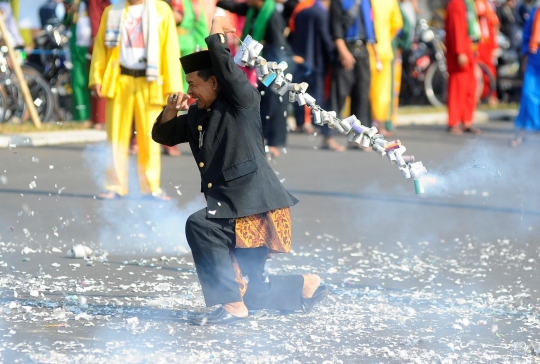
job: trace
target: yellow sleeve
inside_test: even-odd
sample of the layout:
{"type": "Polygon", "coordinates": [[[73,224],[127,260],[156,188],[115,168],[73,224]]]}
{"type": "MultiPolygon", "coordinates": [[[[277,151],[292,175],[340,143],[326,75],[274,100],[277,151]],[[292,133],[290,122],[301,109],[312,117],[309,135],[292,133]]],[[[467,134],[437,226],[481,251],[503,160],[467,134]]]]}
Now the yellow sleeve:
{"type": "Polygon", "coordinates": [[[101,85],[107,64],[105,43],[104,42],[106,26],[108,14],[111,6],[105,7],[105,9],[101,18],[99,29],[95,40],[93,49],[89,75],[89,87],[97,84],[101,85]]]}
{"type": "Polygon", "coordinates": [[[161,73],[163,77],[163,91],[164,95],[181,91],[183,91],[183,83],[180,60],[180,52],[175,22],[172,11],[167,4],[162,3],[161,11],[163,15],[163,21],[161,35],[164,37],[161,40],[161,73]]]}
{"type": "Polygon", "coordinates": [[[392,9],[391,18],[390,25],[391,23],[391,29],[392,39],[396,36],[397,36],[399,32],[403,27],[403,20],[400,8],[399,9],[399,4],[397,0],[394,0],[392,9]]]}

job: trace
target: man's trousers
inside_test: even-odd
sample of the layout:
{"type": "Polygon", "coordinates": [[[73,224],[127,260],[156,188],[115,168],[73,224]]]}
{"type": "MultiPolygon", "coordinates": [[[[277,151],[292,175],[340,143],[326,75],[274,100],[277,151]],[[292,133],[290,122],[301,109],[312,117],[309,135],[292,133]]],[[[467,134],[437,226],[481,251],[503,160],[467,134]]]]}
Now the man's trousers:
{"type": "Polygon", "coordinates": [[[186,222],[186,236],[191,249],[205,301],[207,306],[243,301],[249,309],[294,310],[302,310],[302,290],[304,281],[302,275],[264,275],[264,268],[269,252],[266,247],[254,248],[235,248],[235,219],[210,219],[206,217],[206,209],[202,209],[191,215],[186,222]],[[235,279],[236,275],[233,267],[232,256],[236,259],[243,277],[247,277],[247,289],[243,297],[240,291],[239,284],[235,279]]]}
{"type": "Polygon", "coordinates": [[[162,110],[162,105],[149,105],[149,84],[145,77],[134,77],[126,75],[120,75],[118,80],[117,91],[114,99],[107,99],[106,112],[107,138],[112,154],[112,159],[105,178],[104,188],[108,191],[113,191],[122,196],[128,195],[128,154],[133,122],[135,120],[135,126],[138,149],[138,174],[141,194],[145,195],[161,193],[160,183],[161,165],[160,145],[153,141],[151,137],[152,126],[162,110]]]}
{"type": "Polygon", "coordinates": [[[269,146],[282,147],[286,145],[287,129],[287,117],[288,93],[281,97],[269,87],[266,87],[259,81],[259,89],[261,92],[260,112],[264,138],[266,139],[266,144],[269,146]]]}
{"type": "Polygon", "coordinates": [[[351,100],[351,114],[355,115],[364,125],[371,126],[370,109],[370,85],[371,75],[369,54],[367,49],[364,44],[363,46],[348,46],[356,61],[352,70],[345,70],[338,59],[334,66],[331,85],[330,100],[330,109],[335,111],[339,114],[343,108],[346,96],[350,96],[351,100]]]}

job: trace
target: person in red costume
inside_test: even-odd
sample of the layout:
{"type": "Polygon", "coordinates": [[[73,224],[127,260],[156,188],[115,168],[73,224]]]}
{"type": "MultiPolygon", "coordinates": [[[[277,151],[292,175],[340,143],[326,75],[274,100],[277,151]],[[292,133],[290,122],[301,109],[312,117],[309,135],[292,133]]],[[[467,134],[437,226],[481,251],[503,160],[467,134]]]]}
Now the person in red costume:
{"type": "MultiPolygon", "coordinates": [[[[478,16],[481,33],[481,38],[478,44],[477,50],[478,54],[478,61],[483,63],[487,66],[494,77],[497,77],[497,72],[494,57],[494,52],[498,47],[496,37],[500,26],[500,22],[492,5],[489,0],[475,0],[475,3],[478,16]]],[[[497,92],[494,90],[492,95],[482,95],[482,97],[489,96],[489,102],[492,106],[497,104],[497,92]]]]}
{"type": "Polygon", "coordinates": [[[481,132],[473,126],[473,118],[476,105],[476,81],[475,72],[476,64],[473,53],[473,42],[469,36],[467,16],[467,7],[464,0],[450,0],[447,7],[445,23],[447,54],[446,53],[449,74],[448,91],[448,131],[452,134],[462,134],[463,131],[477,133],[481,132]]]}
{"type": "MultiPolygon", "coordinates": [[[[92,43],[89,51],[92,52],[93,44],[98,32],[101,19],[104,9],[110,4],[110,0],[88,0],[88,11],[90,19],[92,32],[92,43]]],[[[91,102],[91,113],[90,117],[93,127],[97,129],[105,129],[105,116],[106,98],[97,98],[92,93],[91,102]]]]}

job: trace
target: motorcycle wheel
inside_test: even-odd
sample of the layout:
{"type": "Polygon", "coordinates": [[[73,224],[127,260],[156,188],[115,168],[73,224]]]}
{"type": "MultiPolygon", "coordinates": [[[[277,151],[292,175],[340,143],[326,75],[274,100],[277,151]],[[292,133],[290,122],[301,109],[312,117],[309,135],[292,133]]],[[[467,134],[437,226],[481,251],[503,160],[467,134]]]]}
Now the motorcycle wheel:
{"type": "Polygon", "coordinates": [[[54,108],[54,97],[48,83],[40,73],[33,68],[23,66],[22,70],[36,108],[36,110],[42,122],[47,122],[51,120],[54,108]]]}
{"type": "Polygon", "coordinates": [[[19,84],[16,80],[2,73],[2,77],[0,79],[0,84],[4,89],[7,101],[7,106],[5,110],[4,117],[4,122],[9,123],[19,123],[26,119],[26,109],[19,84]]]}
{"type": "Polygon", "coordinates": [[[437,62],[433,62],[427,69],[424,81],[424,91],[427,98],[429,102],[432,106],[440,107],[446,105],[447,101],[447,96],[448,72],[441,72],[437,62]]]}
{"type": "Polygon", "coordinates": [[[0,87],[0,123],[2,123],[5,121],[5,117],[8,107],[8,101],[5,89],[1,84],[0,87]]]}
{"type": "Polygon", "coordinates": [[[52,86],[52,91],[54,95],[55,101],[55,107],[54,105],[55,112],[61,121],[68,121],[72,120],[72,114],[71,107],[72,97],[73,91],[71,87],[71,79],[70,72],[62,72],[57,78],[52,86]]]}
{"type": "Polygon", "coordinates": [[[482,63],[478,62],[477,65],[478,68],[477,73],[477,100],[482,103],[486,103],[496,90],[497,84],[496,78],[488,67],[488,66],[482,63]]]}

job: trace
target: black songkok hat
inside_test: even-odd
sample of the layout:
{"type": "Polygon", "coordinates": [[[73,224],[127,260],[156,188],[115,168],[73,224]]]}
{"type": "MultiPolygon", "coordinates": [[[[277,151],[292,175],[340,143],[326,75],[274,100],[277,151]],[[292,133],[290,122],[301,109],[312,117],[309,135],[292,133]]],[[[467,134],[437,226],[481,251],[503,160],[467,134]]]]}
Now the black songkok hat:
{"type": "Polygon", "coordinates": [[[206,51],[201,51],[190,54],[180,58],[181,63],[184,70],[185,74],[189,74],[189,73],[212,68],[212,64],[210,55],[209,51],[205,50],[206,51]]]}

